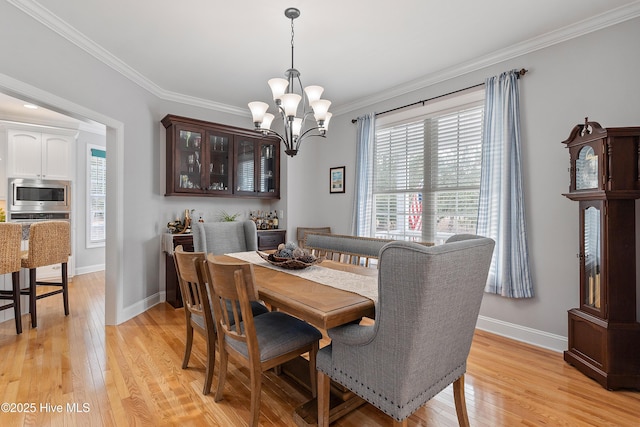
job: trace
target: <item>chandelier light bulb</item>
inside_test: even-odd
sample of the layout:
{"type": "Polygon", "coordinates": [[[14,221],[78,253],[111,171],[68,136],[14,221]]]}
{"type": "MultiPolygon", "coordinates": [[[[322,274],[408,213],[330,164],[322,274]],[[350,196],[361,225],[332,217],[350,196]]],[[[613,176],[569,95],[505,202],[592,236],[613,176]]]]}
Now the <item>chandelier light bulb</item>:
{"type": "Polygon", "coordinates": [[[269,130],[272,122],[273,121],[275,116],[274,115],[270,113],[265,113],[260,128],[262,130],[269,130]]]}
{"type": "Polygon", "coordinates": [[[324,90],[324,88],[320,86],[308,86],[304,88],[309,104],[311,104],[316,101],[319,100],[324,90]]]}
{"type": "Polygon", "coordinates": [[[328,100],[319,99],[311,103],[311,106],[314,112],[314,116],[317,121],[324,120],[328,112],[329,108],[332,102],[328,100]]]}
{"type": "Polygon", "coordinates": [[[281,101],[281,105],[284,110],[285,116],[291,120],[296,115],[298,106],[302,98],[301,95],[294,93],[286,93],[280,97],[281,101]]]}
{"type": "Polygon", "coordinates": [[[300,135],[302,127],[302,119],[300,118],[294,118],[292,124],[292,133],[294,137],[295,138],[296,138],[300,135]]]}
{"type": "Polygon", "coordinates": [[[288,80],[281,78],[274,78],[267,81],[271,89],[274,101],[278,101],[285,93],[287,89],[289,84],[288,80]]]}
{"type": "Polygon", "coordinates": [[[322,122],[322,124],[319,123],[320,129],[321,127],[321,132],[326,133],[326,132],[328,129],[329,122],[332,116],[332,113],[328,112],[327,111],[325,118],[322,122]]]}
{"type": "Polygon", "coordinates": [[[262,122],[266,112],[268,110],[269,106],[266,102],[255,101],[249,103],[248,106],[252,114],[253,121],[257,128],[261,122],[262,122]]]}

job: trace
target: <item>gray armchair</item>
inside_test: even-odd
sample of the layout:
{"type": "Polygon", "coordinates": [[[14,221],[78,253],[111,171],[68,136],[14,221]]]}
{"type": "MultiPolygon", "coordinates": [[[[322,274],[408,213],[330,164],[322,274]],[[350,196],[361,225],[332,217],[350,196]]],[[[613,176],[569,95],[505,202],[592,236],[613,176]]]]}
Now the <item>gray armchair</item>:
{"type": "Polygon", "coordinates": [[[390,416],[400,425],[406,425],[406,419],[421,406],[453,382],[456,408],[460,425],[468,425],[464,395],[464,374],[494,247],[494,240],[471,235],[453,237],[451,243],[433,247],[406,242],[392,242],[385,245],[380,252],[379,267],[379,296],[374,326],[351,324],[328,330],[332,344],[320,350],[317,356],[318,382],[318,426],[329,425],[329,379],[338,382],[390,416]]]}
{"type": "Polygon", "coordinates": [[[251,251],[255,251],[258,249],[257,240],[257,230],[254,222],[250,220],[245,221],[233,222],[218,222],[204,223],[196,222],[192,227],[194,251],[217,255],[228,253],[251,251]]]}

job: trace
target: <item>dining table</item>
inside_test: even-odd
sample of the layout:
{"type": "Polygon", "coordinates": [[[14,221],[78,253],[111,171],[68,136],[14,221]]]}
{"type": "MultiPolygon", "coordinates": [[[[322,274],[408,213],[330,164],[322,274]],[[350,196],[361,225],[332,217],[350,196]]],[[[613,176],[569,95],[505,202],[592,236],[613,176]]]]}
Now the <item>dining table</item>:
{"type": "MultiPolygon", "coordinates": [[[[218,262],[250,262],[253,266],[256,287],[259,297],[270,309],[286,312],[307,322],[324,331],[337,326],[360,321],[364,318],[374,319],[377,296],[377,282],[378,270],[374,267],[367,267],[328,260],[301,270],[290,270],[272,265],[263,259],[255,252],[243,252],[213,256],[218,262]]],[[[335,420],[363,404],[363,400],[338,384],[333,384],[331,401],[330,420],[335,420]]],[[[317,403],[314,399],[296,408],[293,420],[300,426],[316,425],[317,419],[317,403]]],[[[308,370],[300,365],[304,358],[289,366],[282,367],[284,372],[294,377],[296,381],[308,387],[308,374],[304,377],[308,370]]]]}

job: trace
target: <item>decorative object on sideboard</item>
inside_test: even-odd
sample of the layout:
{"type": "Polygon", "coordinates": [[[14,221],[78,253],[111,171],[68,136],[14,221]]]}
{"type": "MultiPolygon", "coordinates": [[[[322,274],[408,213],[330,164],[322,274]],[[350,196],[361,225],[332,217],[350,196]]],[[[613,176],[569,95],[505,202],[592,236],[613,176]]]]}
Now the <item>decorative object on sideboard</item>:
{"type": "Polygon", "coordinates": [[[255,129],[262,132],[266,135],[276,135],[285,145],[285,153],[292,157],[296,155],[302,141],[308,137],[314,136],[325,137],[331,115],[328,111],[331,102],[325,99],[320,99],[324,88],[317,86],[311,86],[303,87],[300,77],[300,73],[294,66],[294,20],[300,16],[300,10],[292,7],[285,10],[285,16],[291,20],[291,68],[285,72],[286,79],[280,78],[269,79],[268,83],[271,88],[274,102],[283,122],[283,132],[279,133],[269,128],[275,116],[267,112],[269,105],[264,102],[255,101],[248,104],[252,114],[255,129]],[[312,113],[316,121],[315,125],[306,126],[307,120],[312,113]],[[300,94],[295,93],[295,84],[297,80],[300,94]],[[301,102],[301,114],[298,114],[301,102]]]}
{"type": "Polygon", "coordinates": [[[191,218],[196,209],[185,209],[184,214],[184,220],[181,220],[178,216],[175,221],[171,221],[167,223],[167,229],[169,233],[174,234],[178,234],[191,233],[191,218]]]}
{"type": "Polygon", "coordinates": [[[223,222],[232,222],[236,220],[240,215],[239,213],[231,214],[230,214],[223,210],[221,210],[220,213],[220,221],[223,222]]]}
{"type": "Polygon", "coordinates": [[[264,211],[259,210],[255,211],[249,211],[249,218],[256,223],[256,228],[259,230],[270,230],[279,228],[279,220],[278,216],[277,211],[264,211]]]}

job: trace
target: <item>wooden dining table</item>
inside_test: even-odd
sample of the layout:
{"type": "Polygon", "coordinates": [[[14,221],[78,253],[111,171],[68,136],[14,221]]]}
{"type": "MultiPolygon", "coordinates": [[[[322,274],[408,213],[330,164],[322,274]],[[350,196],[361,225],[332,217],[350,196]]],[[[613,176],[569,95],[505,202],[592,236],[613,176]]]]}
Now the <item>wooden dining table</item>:
{"type": "MultiPolygon", "coordinates": [[[[291,274],[284,270],[254,264],[255,281],[260,299],[270,307],[293,315],[325,331],[331,328],[366,318],[374,319],[375,314],[375,305],[373,300],[359,294],[316,282],[309,279],[291,274]]],[[[332,389],[332,399],[330,420],[334,420],[360,406],[364,401],[337,384],[332,389]]],[[[377,276],[378,272],[376,268],[366,267],[326,260],[315,267],[344,271],[364,276],[377,276]]],[[[297,408],[293,418],[299,426],[314,425],[316,420],[316,403],[315,399],[297,408]]],[[[222,262],[243,262],[237,258],[227,255],[218,255],[213,258],[222,262]]],[[[290,366],[288,372],[296,376],[309,371],[297,366],[290,366]]]]}
{"type": "MultiPolygon", "coordinates": [[[[254,264],[255,281],[260,299],[271,307],[291,314],[321,329],[325,330],[359,320],[364,317],[374,318],[375,312],[374,301],[362,295],[333,287],[290,274],[282,269],[274,269],[254,264]]],[[[333,261],[325,260],[316,268],[328,268],[352,273],[365,276],[377,276],[377,269],[333,261]]],[[[241,260],[228,255],[219,255],[214,258],[226,262],[241,262],[241,260]]]]}

